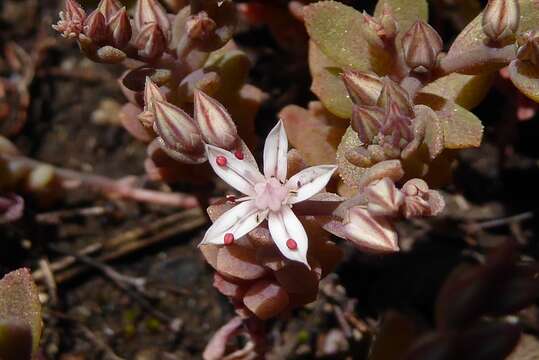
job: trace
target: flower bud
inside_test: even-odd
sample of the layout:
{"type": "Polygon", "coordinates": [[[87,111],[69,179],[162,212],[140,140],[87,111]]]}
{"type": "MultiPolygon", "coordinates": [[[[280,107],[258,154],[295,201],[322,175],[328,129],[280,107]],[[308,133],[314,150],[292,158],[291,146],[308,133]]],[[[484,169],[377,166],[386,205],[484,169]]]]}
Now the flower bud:
{"type": "Polygon", "coordinates": [[[382,126],[385,116],[384,112],[381,108],[373,106],[355,105],[354,104],[351,121],[351,126],[353,130],[357,132],[360,140],[363,144],[371,144],[373,139],[379,132],[382,126]]]}
{"type": "Polygon", "coordinates": [[[386,177],[373,183],[365,188],[364,194],[368,200],[367,210],[375,216],[394,216],[398,215],[400,206],[401,206],[404,200],[404,195],[396,187],[393,181],[386,177]]]}
{"type": "Polygon", "coordinates": [[[392,13],[390,7],[386,4],[384,4],[383,12],[380,17],[376,18],[369,15],[365,12],[363,12],[363,19],[365,24],[364,29],[364,35],[368,43],[371,45],[379,47],[384,47],[384,44],[394,39],[398,31],[397,22],[392,13]]]}
{"type": "Polygon", "coordinates": [[[489,1],[483,12],[482,23],[483,31],[491,41],[498,42],[508,39],[514,36],[518,28],[520,15],[519,5],[517,0],[489,0],[489,1]]]}
{"type": "Polygon", "coordinates": [[[95,55],[96,59],[93,59],[96,61],[109,64],[116,64],[120,63],[126,59],[126,54],[122,51],[118,49],[111,46],[103,46],[96,51],[95,55]]]}
{"type": "Polygon", "coordinates": [[[520,34],[517,38],[517,43],[518,47],[517,52],[517,59],[524,61],[528,61],[535,65],[539,65],[539,31],[533,30],[520,34]]]}
{"type": "Polygon", "coordinates": [[[443,42],[436,30],[426,23],[418,20],[405,34],[402,41],[405,61],[414,71],[421,72],[427,72],[433,68],[436,64],[438,54],[442,51],[443,46],[443,42]]]}
{"type": "Polygon", "coordinates": [[[97,44],[101,44],[106,42],[108,38],[108,31],[105,18],[101,12],[94,10],[87,18],[85,22],[84,29],[84,34],[93,41],[92,42],[97,44]]]}
{"type": "Polygon", "coordinates": [[[389,106],[392,102],[400,109],[401,113],[411,116],[413,113],[412,108],[412,104],[409,97],[408,93],[402,87],[392,80],[387,77],[383,79],[384,83],[380,96],[377,101],[377,105],[385,109],[386,112],[389,111],[389,106]]]}
{"type": "Polygon", "coordinates": [[[389,109],[386,115],[385,121],[381,129],[381,133],[387,136],[390,136],[390,142],[392,146],[398,149],[402,148],[410,142],[414,136],[412,129],[412,119],[406,115],[402,113],[401,109],[397,103],[391,100],[390,101],[389,109]]]}
{"type": "Polygon", "coordinates": [[[404,195],[404,201],[402,209],[402,213],[405,218],[411,218],[427,216],[436,216],[445,208],[445,201],[439,192],[430,189],[425,181],[417,178],[407,181],[402,187],[402,192],[404,195]]]}
{"type": "Polygon", "coordinates": [[[232,149],[238,140],[237,130],[234,122],[224,107],[217,101],[199,90],[195,90],[194,97],[195,102],[194,117],[199,127],[203,137],[206,142],[221,148],[228,149],[232,149]]]}
{"type": "Polygon", "coordinates": [[[214,20],[212,20],[204,10],[198,13],[190,16],[187,20],[185,26],[186,33],[191,39],[195,40],[199,40],[203,41],[210,38],[213,35],[217,25],[214,20]]]}
{"type": "Polygon", "coordinates": [[[354,103],[360,105],[375,105],[381,93],[384,83],[379,77],[375,75],[357,71],[347,70],[342,74],[342,78],[349,94],[354,103]]]}
{"type": "Polygon", "coordinates": [[[178,152],[190,154],[204,154],[204,145],[199,131],[192,118],[179,108],[167,102],[154,100],[154,104],[156,119],[154,126],[155,131],[161,138],[163,143],[167,148],[178,152]]]}
{"type": "Polygon", "coordinates": [[[145,81],[144,96],[144,111],[140,113],[137,117],[142,124],[146,127],[149,128],[153,127],[155,120],[155,107],[154,102],[159,101],[166,102],[166,99],[160,91],[158,86],[147,76],[145,81]]]}
{"type": "Polygon", "coordinates": [[[344,225],[344,230],[346,238],[354,243],[358,247],[363,250],[370,252],[392,252],[399,251],[398,240],[398,236],[391,223],[385,217],[375,217],[366,209],[360,206],[355,206],[348,210],[346,223],[344,225]]]}
{"type": "Polygon", "coordinates": [[[153,59],[157,58],[163,54],[167,47],[167,43],[165,37],[157,24],[151,23],[143,27],[135,38],[134,42],[136,47],[139,49],[139,55],[147,59],[153,59]]]}
{"type": "Polygon", "coordinates": [[[97,11],[101,12],[105,18],[107,24],[109,24],[113,18],[118,12],[122,7],[120,3],[116,0],[101,0],[99,4],[98,3],[97,11]]]}
{"type": "Polygon", "coordinates": [[[167,14],[164,8],[155,0],[138,0],[136,6],[134,16],[134,23],[137,30],[141,32],[144,27],[149,24],[156,24],[161,31],[164,38],[168,41],[170,38],[171,25],[167,14]]]}
{"type": "Polygon", "coordinates": [[[128,44],[131,39],[132,34],[132,30],[129,18],[125,7],[124,7],[118,11],[110,21],[109,28],[112,34],[112,39],[113,45],[117,48],[122,49],[128,44]]]}
{"type": "Polygon", "coordinates": [[[16,194],[11,193],[0,195],[0,224],[4,224],[9,223],[16,221],[22,217],[24,211],[25,203],[23,198],[16,194]]]}
{"type": "Polygon", "coordinates": [[[77,38],[83,30],[86,17],[86,14],[82,7],[74,0],[66,0],[65,5],[65,9],[59,13],[60,19],[56,25],[52,25],[53,29],[61,33],[63,37],[68,38],[77,38]]]}

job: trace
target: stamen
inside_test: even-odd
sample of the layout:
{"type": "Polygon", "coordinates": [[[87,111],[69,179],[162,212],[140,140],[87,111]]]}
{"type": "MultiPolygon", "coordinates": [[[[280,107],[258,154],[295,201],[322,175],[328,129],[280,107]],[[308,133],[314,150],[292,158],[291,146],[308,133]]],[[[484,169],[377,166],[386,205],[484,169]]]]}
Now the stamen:
{"type": "Polygon", "coordinates": [[[217,156],[216,161],[217,165],[221,166],[222,167],[223,167],[227,165],[227,161],[226,157],[222,156],[217,156]]]}
{"type": "Polygon", "coordinates": [[[226,233],[224,236],[224,245],[228,245],[226,246],[233,244],[234,240],[234,235],[231,233],[226,233]]]}
{"type": "Polygon", "coordinates": [[[242,160],[244,159],[244,154],[241,150],[237,150],[234,152],[234,156],[235,155],[237,159],[242,160]]]}
{"type": "Polygon", "coordinates": [[[292,239],[288,239],[286,243],[287,247],[291,250],[297,250],[298,246],[296,241],[292,239]]]}
{"type": "Polygon", "coordinates": [[[234,203],[236,203],[237,199],[236,196],[232,195],[227,195],[226,198],[227,202],[234,203]]]}

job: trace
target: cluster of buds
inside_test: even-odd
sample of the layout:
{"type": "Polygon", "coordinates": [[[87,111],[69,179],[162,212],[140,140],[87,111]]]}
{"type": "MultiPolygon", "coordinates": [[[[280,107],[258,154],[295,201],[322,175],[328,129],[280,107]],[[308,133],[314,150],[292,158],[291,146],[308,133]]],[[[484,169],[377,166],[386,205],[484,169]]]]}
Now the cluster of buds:
{"type": "Polygon", "coordinates": [[[83,52],[92,60],[109,63],[117,63],[123,61],[126,57],[126,51],[131,40],[133,31],[129,17],[125,8],[116,0],[101,0],[98,6],[94,11],[87,15],[83,8],[74,0],[66,0],[65,10],[60,13],[60,19],[57,24],[53,25],[53,28],[61,33],[64,37],[77,40],[83,52]]]}
{"type": "Polygon", "coordinates": [[[360,196],[364,199],[364,204],[354,206],[348,209],[344,222],[344,237],[352,242],[361,249],[371,252],[392,252],[399,251],[398,236],[393,224],[396,219],[403,218],[407,219],[437,215],[445,208],[445,203],[440,193],[429,188],[426,182],[420,179],[411,179],[404,184],[400,190],[389,177],[371,182],[363,191],[360,196]]]}
{"type": "Polygon", "coordinates": [[[399,30],[397,22],[393,15],[389,6],[385,4],[381,15],[377,17],[370,16],[367,12],[363,11],[363,19],[366,26],[364,27],[366,40],[373,46],[383,48],[394,40],[399,30]]]}
{"type": "Polygon", "coordinates": [[[343,75],[343,79],[350,95],[354,102],[351,123],[351,127],[357,133],[362,146],[351,150],[345,154],[347,160],[354,165],[362,167],[369,167],[379,162],[390,159],[406,159],[416,151],[423,141],[427,117],[431,115],[429,111],[425,111],[425,106],[414,106],[405,90],[389,78],[379,78],[375,75],[347,70],[343,75]]]}
{"type": "Polygon", "coordinates": [[[154,131],[157,136],[156,141],[164,152],[172,158],[181,162],[194,164],[201,163],[207,160],[204,144],[208,144],[232,151],[238,159],[243,158],[243,144],[239,138],[235,123],[223,105],[200,90],[194,90],[194,118],[190,116],[182,109],[167,101],[165,96],[156,84],[152,82],[150,78],[146,78],[146,83],[144,93],[144,111],[139,114],[138,118],[145,127],[154,131]]]}
{"type": "Polygon", "coordinates": [[[527,61],[531,63],[536,66],[539,65],[539,32],[536,30],[532,30],[527,32],[522,33],[517,36],[517,46],[518,44],[517,53],[517,58],[522,61],[527,61]]]}
{"type": "Polygon", "coordinates": [[[519,4],[517,0],[489,0],[489,1],[483,12],[482,23],[483,31],[490,41],[494,43],[502,43],[507,40],[513,39],[519,26],[520,14],[519,4]]]}

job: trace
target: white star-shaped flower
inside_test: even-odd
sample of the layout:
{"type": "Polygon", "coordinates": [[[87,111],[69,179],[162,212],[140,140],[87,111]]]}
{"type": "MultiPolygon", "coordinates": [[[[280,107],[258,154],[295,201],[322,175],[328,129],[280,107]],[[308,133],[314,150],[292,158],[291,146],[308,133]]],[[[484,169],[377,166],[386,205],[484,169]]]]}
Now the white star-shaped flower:
{"type": "Polygon", "coordinates": [[[238,152],[233,153],[211,145],[205,145],[209,161],[216,174],[231,186],[247,196],[236,200],[240,203],[220,216],[207,231],[201,244],[229,245],[255,228],[267,218],[270,233],[280,252],[288,259],[302,262],[309,268],[307,260],[308,238],[303,226],[291,208],[295,204],[306,200],[323,190],[337,168],[333,165],[323,165],[311,167],[303,170],[287,180],[287,161],[288,141],[283,124],[280,120],[269,134],[265,143],[263,156],[264,166],[264,175],[260,172],[251,155],[238,152]]]}

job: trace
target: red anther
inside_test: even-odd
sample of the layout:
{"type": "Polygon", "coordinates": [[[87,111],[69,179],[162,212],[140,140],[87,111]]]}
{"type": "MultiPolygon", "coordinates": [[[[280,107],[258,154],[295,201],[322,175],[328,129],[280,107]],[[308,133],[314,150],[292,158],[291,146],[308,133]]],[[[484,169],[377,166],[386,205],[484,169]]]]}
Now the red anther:
{"type": "Polygon", "coordinates": [[[217,165],[221,166],[223,167],[227,165],[227,161],[226,157],[222,156],[217,156],[216,161],[217,165]]]}
{"type": "Polygon", "coordinates": [[[229,245],[233,244],[234,240],[234,235],[231,233],[226,233],[224,236],[224,243],[225,245],[229,245]]]}
{"type": "Polygon", "coordinates": [[[286,243],[287,247],[291,250],[295,250],[299,247],[298,246],[296,241],[292,239],[288,239],[286,243]]]}
{"type": "Polygon", "coordinates": [[[237,150],[234,152],[234,156],[235,155],[237,159],[242,160],[244,159],[244,154],[241,150],[237,150]]]}
{"type": "Polygon", "coordinates": [[[231,195],[227,195],[226,198],[227,201],[233,203],[235,203],[237,198],[235,197],[237,196],[231,195]]]}

